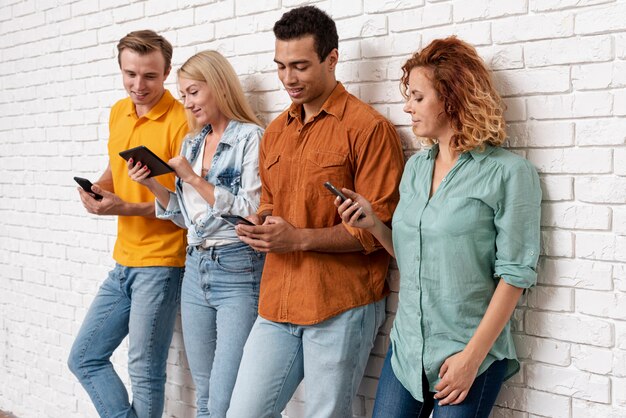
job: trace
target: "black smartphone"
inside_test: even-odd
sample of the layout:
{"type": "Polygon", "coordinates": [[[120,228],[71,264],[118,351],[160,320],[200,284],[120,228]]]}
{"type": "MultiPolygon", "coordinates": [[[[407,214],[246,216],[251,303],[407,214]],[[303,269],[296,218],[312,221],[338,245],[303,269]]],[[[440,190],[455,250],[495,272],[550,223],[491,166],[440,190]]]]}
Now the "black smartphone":
{"type": "MultiPolygon", "coordinates": [[[[325,182],[324,185],[330,192],[337,196],[341,198],[342,202],[342,203],[346,200],[348,199],[340,190],[335,187],[329,182],[325,182]]],[[[361,214],[358,218],[358,220],[364,219],[365,215],[366,214],[362,213],[361,214]]]]}
{"type": "Polygon", "coordinates": [[[239,225],[237,224],[242,224],[254,226],[255,224],[247,219],[239,215],[221,215],[221,218],[230,224],[234,226],[239,225]]]}
{"type": "Polygon", "coordinates": [[[76,182],[82,187],[82,189],[89,193],[93,195],[95,200],[102,200],[103,196],[92,191],[91,188],[93,185],[90,180],[80,177],[73,177],[76,182]]]}

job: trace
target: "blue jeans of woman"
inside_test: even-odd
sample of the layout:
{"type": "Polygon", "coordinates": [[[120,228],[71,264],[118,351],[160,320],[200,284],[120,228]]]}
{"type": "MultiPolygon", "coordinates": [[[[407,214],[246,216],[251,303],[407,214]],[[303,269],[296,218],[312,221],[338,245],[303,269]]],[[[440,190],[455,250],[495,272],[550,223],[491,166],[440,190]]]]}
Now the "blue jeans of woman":
{"type": "Polygon", "coordinates": [[[102,285],[90,307],[72,347],[68,362],[69,368],[77,377],[91,398],[100,417],[117,418],[158,418],[162,416],[166,375],[166,362],[178,307],[183,269],[179,267],[127,267],[117,264],[102,285]],[[126,388],[110,362],[110,356],[128,334],[129,339],[128,354],[128,369],[133,393],[131,405],[126,388]]]}
{"type": "Polygon", "coordinates": [[[217,247],[206,248],[188,247],[185,274],[182,288],[181,305],[183,336],[187,358],[196,389],[197,417],[225,418],[230,401],[245,343],[251,328],[257,318],[259,289],[260,280],[265,258],[263,254],[256,252],[246,244],[238,243],[217,247]]]}
{"type": "Polygon", "coordinates": [[[417,401],[395,376],[391,364],[392,348],[390,345],[379,381],[373,414],[373,418],[428,418],[432,412],[434,418],[488,418],[504,379],[507,363],[506,359],[494,362],[485,372],[476,377],[465,400],[461,404],[440,406],[434,398],[435,393],[430,391],[425,374],[422,375],[423,398],[424,402],[417,401]]]}

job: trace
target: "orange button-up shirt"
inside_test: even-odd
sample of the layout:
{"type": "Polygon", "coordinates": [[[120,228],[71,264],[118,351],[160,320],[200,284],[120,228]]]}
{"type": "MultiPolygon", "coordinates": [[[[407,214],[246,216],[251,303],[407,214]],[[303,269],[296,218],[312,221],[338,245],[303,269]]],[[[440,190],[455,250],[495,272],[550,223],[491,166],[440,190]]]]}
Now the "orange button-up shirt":
{"type": "MultiPolygon", "coordinates": [[[[275,216],[280,216],[297,228],[327,228],[340,224],[341,220],[333,203],[334,197],[322,184],[328,180],[338,188],[344,187],[354,190],[368,199],[377,215],[383,222],[389,223],[399,198],[398,187],[404,164],[402,148],[397,133],[391,123],[372,108],[346,91],[339,82],[318,113],[303,125],[301,105],[293,105],[279,116],[269,125],[261,142],[260,159],[260,171],[262,182],[261,202],[258,213],[270,212],[275,216]]],[[[269,253],[266,259],[260,288],[259,315],[268,320],[305,325],[318,323],[350,309],[380,300],[388,293],[386,277],[390,256],[367,231],[343,225],[362,244],[364,251],[340,253],[304,251],[285,253],[269,253]]]]}

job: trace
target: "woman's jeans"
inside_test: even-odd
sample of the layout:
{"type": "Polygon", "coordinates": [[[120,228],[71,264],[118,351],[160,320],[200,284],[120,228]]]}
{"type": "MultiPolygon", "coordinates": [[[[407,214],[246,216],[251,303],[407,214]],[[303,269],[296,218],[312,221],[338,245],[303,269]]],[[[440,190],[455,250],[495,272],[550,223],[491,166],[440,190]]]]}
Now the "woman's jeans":
{"type": "Polygon", "coordinates": [[[175,267],[125,267],[117,264],[100,288],[85,318],[71,350],[68,362],[69,368],[76,376],[91,398],[96,409],[101,417],[122,418],[158,418],[162,416],[166,375],[166,362],[178,306],[183,269],[175,267]],[[128,366],[133,396],[131,405],[125,386],[115,371],[110,361],[110,356],[128,334],[129,339],[128,356],[128,366]]]}
{"type": "Polygon", "coordinates": [[[251,328],[257,317],[260,280],[265,258],[263,254],[256,252],[246,244],[238,243],[219,247],[200,249],[196,247],[189,247],[187,252],[186,269],[182,288],[181,307],[183,335],[187,357],[196,389],[197,417],[224,418],[228,409],[245,343],[251,328]]]}
{"type": "Polygon", "coordinates": [[[432,412],[434,418],[488,418],[502,384],[507,366],[507,359],[494,362],[485,372],[476,377],[465,400],[461,404],[440,406],[434,398],[435,392],[429,392],[428,382],[424,373],[422,377],[424,403],[415,399],[396,377],[391,366],[392,347],[390,345],[379,381],[373,414],[373,418],[428,418],[432,412]]]}

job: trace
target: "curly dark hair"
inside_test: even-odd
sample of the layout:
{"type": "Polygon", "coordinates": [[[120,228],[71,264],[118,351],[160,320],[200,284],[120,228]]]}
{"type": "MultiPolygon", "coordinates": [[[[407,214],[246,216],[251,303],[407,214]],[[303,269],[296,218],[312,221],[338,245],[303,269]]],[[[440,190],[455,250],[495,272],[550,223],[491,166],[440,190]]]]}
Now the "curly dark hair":
{"type": "Polygon", "coordinates": [[[301,38],[308,35],[313,35],[316,52],[321,62],[323,62],[331,51],[338,48],[338,36],[335,23],[329,15],[315,6],[302,6],[291,10],[285,13],[275,24],[273,28],[273,32],[278,40],[285,41],[301,38]]]}

